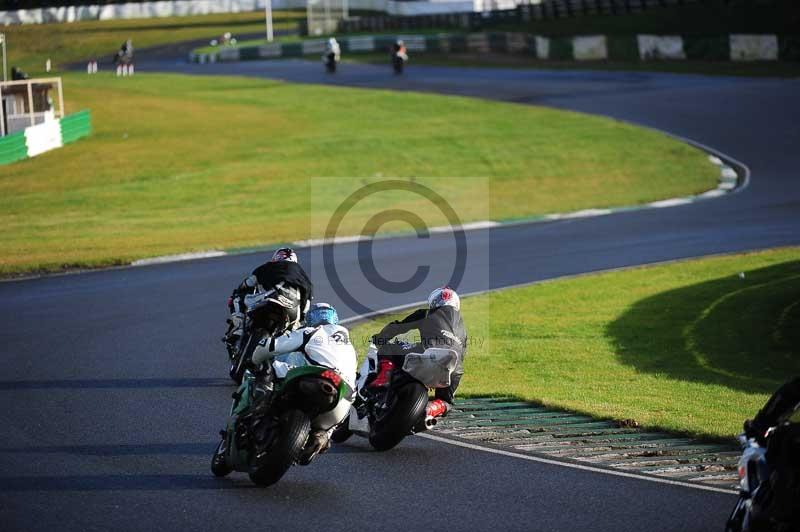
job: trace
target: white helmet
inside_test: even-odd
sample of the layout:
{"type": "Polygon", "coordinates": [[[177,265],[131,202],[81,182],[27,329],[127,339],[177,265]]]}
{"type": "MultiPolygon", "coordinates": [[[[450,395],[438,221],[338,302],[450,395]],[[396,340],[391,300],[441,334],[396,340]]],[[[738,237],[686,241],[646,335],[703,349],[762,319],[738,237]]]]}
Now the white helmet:
{"type": "Polygon", "coordinates": [[[297,263],[298,261],[297,256],[293,249],[289,248],[280,248],[275,252],[270,261],[271,262],[289,261],[297,263]]]}
{"type": "Polygon", "coordinates": [[[445,306],[450,306],[460,311],[460,299],[457,293],[452,289],[445,286],[434,290],[428,297],[428,305],[431,310],[445,306]]]}

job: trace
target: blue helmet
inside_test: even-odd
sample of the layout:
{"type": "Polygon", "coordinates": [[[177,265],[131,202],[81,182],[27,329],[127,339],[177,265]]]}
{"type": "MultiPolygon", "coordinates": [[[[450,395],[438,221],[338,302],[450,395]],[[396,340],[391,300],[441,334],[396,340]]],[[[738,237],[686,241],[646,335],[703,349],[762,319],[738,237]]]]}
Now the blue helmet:
{"type": "Polygon", "coordinates": [[[306,316],[306,322],[307,326],[314,327],[324,324],[337,325],[339,320],[336,310],[330,305],[326,303],[316,303],[311,307],[306,316]]]}

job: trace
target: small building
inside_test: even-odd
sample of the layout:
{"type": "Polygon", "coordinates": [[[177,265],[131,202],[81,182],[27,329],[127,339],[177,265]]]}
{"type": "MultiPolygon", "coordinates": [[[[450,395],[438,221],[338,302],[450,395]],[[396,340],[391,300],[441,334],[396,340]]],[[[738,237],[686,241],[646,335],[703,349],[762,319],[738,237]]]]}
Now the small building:
{"type": "Polygon", "coordinates": [[[24,130],[27,128],[57,118],[63,118],[63,94],[61,78],[41,78],[4,82],[0,82],[0,137],[24,130]],[[58,104],[56,110],[55,100],[58,104]]]}

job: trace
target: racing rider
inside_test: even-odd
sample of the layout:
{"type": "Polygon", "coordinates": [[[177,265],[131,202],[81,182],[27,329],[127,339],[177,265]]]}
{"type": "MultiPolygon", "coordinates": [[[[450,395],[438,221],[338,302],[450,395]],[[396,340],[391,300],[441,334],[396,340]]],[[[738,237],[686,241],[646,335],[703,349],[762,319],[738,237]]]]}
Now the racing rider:
{"type": "MultiPolygon", "coordinates": [[[[435,289],[428,297],[428,308],[415,311],[402,320],[391,322],[371,339],[378,349],[379,368],[377,374],[366,386],[371,387],[385,386],[389,383],[392,370],[396,367],[402,367],[404,356],[413,352],[420,353],[431,347],[451,349],[457,353],[458,361],[449,388],[436,388],[435,399],[429,402],[425,414],[430,417],[438,417],[446,414],[453,402],[455,393],[464,372],[463,363],[467,347],[467,334],[460,311],[460,298],[454,290],[448,287],[435,289]],[[416,329],[420,336],[420,343],[408,345],[390,342],[396,336],[416,329]]],[[[366,360],[362,372],[368,372],[366,360]]]]}
{"type": "Polygon", "coordinates": [[[290,248],[280,248],[275,252],[270,260],[257,268],[235,288],[229,301],[229,310],[231,314],[227,321],[229,327],[222,340],[232,346],[241,335],[246,307],[244,301],[244,296],[249,293],[266,291],[278,287],[295,287],[300,292],[300,302],[299,307],[290,317],[291,329],[295,329],[304,318],[313,296],[313,285],[303,268],[299,265],[296,253],[290,248]]]}

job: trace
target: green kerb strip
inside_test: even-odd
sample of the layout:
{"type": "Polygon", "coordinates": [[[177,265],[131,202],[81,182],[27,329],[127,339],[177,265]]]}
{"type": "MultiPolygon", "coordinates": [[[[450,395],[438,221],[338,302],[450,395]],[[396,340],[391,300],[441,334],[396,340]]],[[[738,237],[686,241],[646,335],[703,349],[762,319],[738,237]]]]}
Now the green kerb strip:
{"type": "Polygon", "coordinates": [[[721,487],[735,487],[737,483],[736,469],[738,451],[734,445],[712,443],[662,432],[654,432],[623,426],[611,421],[594,420],[590,417],[506,399],[471,398],[456,403],[455,407],[435,429],[437,434],[512,449],[516,452],[531,453],[642,473],[721,487]]]}

